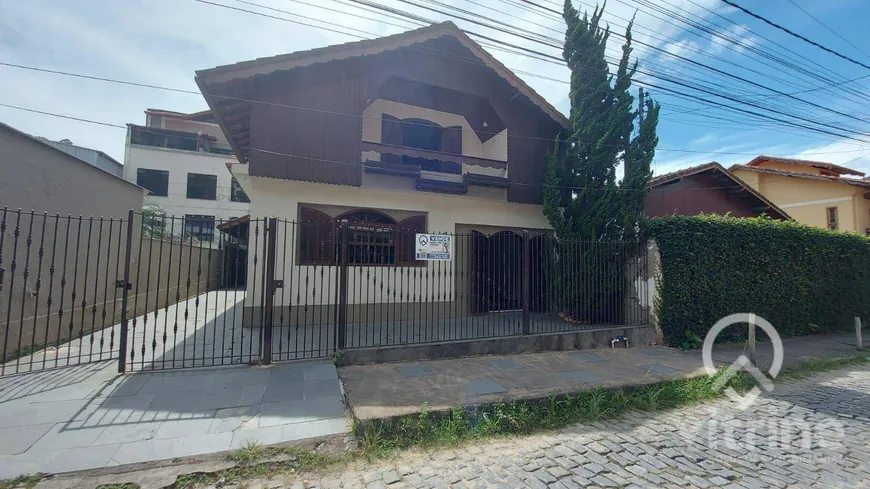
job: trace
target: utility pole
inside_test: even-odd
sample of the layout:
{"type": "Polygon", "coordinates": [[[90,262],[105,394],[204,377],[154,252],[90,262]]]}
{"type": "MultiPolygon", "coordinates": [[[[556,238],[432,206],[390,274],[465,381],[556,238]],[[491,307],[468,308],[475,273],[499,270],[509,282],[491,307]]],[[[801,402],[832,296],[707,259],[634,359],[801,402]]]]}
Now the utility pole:
{"type": "Polygon", "coordinates": [[[639,87],[638,91],[639,93],[639,101],[638,112],[639,122],[638,129],[643,125],[644,111],[644,91],[643,87],[639,87]]]}

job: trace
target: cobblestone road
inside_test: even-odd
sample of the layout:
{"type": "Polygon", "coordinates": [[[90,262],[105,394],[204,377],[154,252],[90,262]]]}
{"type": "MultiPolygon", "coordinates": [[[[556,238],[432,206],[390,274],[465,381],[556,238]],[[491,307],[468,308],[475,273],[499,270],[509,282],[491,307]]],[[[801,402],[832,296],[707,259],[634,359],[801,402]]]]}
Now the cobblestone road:
{"type": "Polygon", "coordinates": [[[510,488],[559,489],[583,487],[726,487],[730,488],[805,487],[870,487],[870,368],[863,367],[831,372],[792,383],[778,383],[772,396],[764,397],[744,411],[737,410],[730,401],[725,400],[664,413],[632,414],[615,422],[573,426],[557,432],[488,442],[452,450],[404,453],[377,466],[356,466],[309,480],[293,479],[249,482],[247,488],[363,488],[375,489],[424,488],[510,488]]]}

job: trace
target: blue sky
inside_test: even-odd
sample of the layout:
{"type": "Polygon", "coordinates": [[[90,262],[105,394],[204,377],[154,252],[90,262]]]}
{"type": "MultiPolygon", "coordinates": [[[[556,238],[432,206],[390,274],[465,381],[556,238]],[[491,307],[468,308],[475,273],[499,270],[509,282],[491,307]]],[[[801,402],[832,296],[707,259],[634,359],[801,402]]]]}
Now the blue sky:
{"type": "MultiPolygon", "coordinates": [[[[196,91],[194,70],[255,58],[357,40],[352,36],[187,0],[79,0],[75,2],[52,0],[0,0],[0,61],[196,91]]],[[[768,60],[764,65],[751,48],[770,50],[790,63],[836,82],[870,74],[870,70],[839,59],[714,0],[610,0],[604,18],[621,35],[626,19],[636,14],[635,38],[660,50],[635,46],[641,69],[692,84],[706,84],[733,96],[833,126],[866,131],[870,124],[851,117],[870,120],[870,77],[845,85],[852,93],[836,87],[819,88],[827,83],[768,60]],[[706,33],[693,35],[671,15],[655,12],[650,5],[665,7],[700,22],[712,21],[715,32],[739,40],[741,46],[726,43],[706,33]],[[824,107],[819,108],[722,76],[663,53],[662,49],[786,93],[804,92],[795,96],[824,107]]],[[[657,174],[714,160],[727,165],[749,161],[754,154],[764,153],[844,163],[870,173],[870,144],[814,132],[703,105],[652,89],[652,95],[662,103],[659,149],[654,167],[657,174]]],[[[206,108],[202,97],[27,71],[0,66],[0,103],[118,124],[143,123],[146,107],[192,112],[206,108]]],[[[870,47],[863,40],[866,19],[870,17],[870,2],[859,0],[792,0],[860,49],[854,48],[786,0],[735,0],[742,5],[861,62],[870,65],[870,47]]],[[[251,0],[257,4],[289,12],[270,11],[234,0],[213,0],[218,3],[366,36],[393,34],[416,25],[352,7],[347,0],[251,0]],[[317,20],[341,24],[343,28],[321,24],[317,20]]],[[[123,163],[124,131],[0,107],[0,120],[32,134],[55,139],[69,138],[76,144],[103,150],[123,163]]],[[[514,26],[561,39],[564,24],[549,13],[517,0],[443,0],[443,3],[502,20],[514,26]]],[[[567,113],[568,71],[566,67],[485,47],[561,110],[567,113]],[[562,82],[530,76],[527,72],[562,82]]],[[[457,25],[509,42],[560,56],[559,50],[458,20],[457,25]]],[[[436,21],[449,18],[396,0],[381,1],[436,21]]],[[[679,90],[753,111],[763,111],[685,89],[679,90]]],[[[638,82],[677,87],[639,74],[638,82]]],[[[622,40],[614,36],[608,53],[615,54],[622,40]]],[[[542,6],[559,9],[551,0],[535,0],[542,6]]],[[[585,0],[573,2],[581,11],[593,3],[585,0]]]]}

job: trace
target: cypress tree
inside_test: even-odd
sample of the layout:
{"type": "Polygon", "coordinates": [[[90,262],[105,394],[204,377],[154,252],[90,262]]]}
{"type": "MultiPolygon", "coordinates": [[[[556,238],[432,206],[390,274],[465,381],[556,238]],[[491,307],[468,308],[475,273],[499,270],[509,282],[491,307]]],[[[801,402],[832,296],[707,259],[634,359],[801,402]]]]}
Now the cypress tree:
{"type": "Polygon", "coordinates": [[[650,167],[658,140],[656,133],[659,105],[651,99],[645,100],[639,110],[634,110],[634,99],[630,91],[637,64],[631,61],[631,21],[627,27],[620,61],[614,74],[610,72],[605,52],[610,34],[609,27],[600,28],[604,7],[582,15],[566,0],[563,15],[567,27],[563,56],[571,72],[569,100],[571,129],[545,158],[544,212],[555,232],[559,243],[556,250],[559,267],[553,284],[555,296],[565,298],[560,314],[582,322],[619,321],[623,307],[624,282],[623,263],[613,264],[616,257],[625,258],[622,247],[612,241],[638,241],[647,185],[651,174],[650,167]],[[624,170],[623,180],[617,182],[617,168],[621,164],[624,170]],[[645,116],[639,121],[641,110],[645,116]]]}

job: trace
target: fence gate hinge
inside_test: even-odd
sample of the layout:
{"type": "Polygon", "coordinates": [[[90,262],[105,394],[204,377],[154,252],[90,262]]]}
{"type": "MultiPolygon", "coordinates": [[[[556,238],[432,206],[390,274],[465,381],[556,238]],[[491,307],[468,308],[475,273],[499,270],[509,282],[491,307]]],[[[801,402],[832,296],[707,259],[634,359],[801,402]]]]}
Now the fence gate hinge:
{"type": "Polygon", "coordinates": [[[272,294],[276,293],[277,289],[283,289],[284,287],[284,281],[282,280],[274,280],[273,283],[273,287],[272,294]]]}
{"type": "Polygon", "coordinates": [[[115,285],[115,287],[121,289],[132,290],[132,283],[128,282],[125,283],[123,280],[116,280],[115,285]]]}

